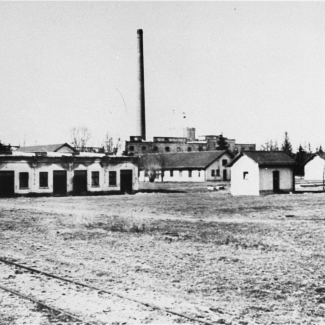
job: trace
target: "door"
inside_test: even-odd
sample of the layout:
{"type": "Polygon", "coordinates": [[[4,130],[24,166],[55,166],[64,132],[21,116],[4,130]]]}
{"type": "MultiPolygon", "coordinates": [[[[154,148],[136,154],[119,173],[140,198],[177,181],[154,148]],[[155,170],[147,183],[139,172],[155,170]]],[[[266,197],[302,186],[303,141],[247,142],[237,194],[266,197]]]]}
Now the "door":
{"type": "Polygon", "coordinates": [[[56,195],[66,195],[67,191],[67,172],[65,171],[53,171],[53,194],[56,195]]]}
{"type": "Polygon", "coordinates": [[[74,171],[73,184],[73,190],[74,194],[79,194],[77,195],[84,194],[87,192],[87,171],[85,170],[81,170],[77,171],[74,171]]]}
{"type": "Polygon", "coordinates": [[[223,181],[227,181],[227,171],[225,168],[223,171],[223,181]]]}
{"type": "Polygon", "coordinates": [[[279,192],[280,188],[280,182],[279,171],[273,171],[273,190],[275,193],[279,192]]]}
{"type": "Polygon", "coordinates": [[[133,175],[132,170],[121,170],[120,173],[120,189],[122,193],[132,193],[133,191],[133,175]]]}
{"type": "Polygon", "coordinates": [[[0,197],[10,197],[14,196],[14,171],[0,171],[0,197]]]}

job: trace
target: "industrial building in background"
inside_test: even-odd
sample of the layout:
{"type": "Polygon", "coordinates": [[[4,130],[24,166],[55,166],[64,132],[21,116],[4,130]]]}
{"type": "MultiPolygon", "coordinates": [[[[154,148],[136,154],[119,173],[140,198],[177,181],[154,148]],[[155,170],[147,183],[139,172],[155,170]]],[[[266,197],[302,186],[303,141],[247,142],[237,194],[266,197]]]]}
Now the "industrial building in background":
{"type": "MultiPolygon", "coordinates": [[[[201,136],[197,139],[195,135],[195,128],[185,128],[183,137],[153,137],[153,141],[143,141],[142,137],[136,136],[131,136],[130,141],[126,141],[125,148],[125,154],[130,156],[137,155],[143,155],[149,153],[169,153],[184,152],[207,151],[218,150],[218,142],[221,135],[207,135],[201,136]]],[[[228,150],[235,154],[247,150],[251,151],[256,150],[256,144],[239,144],[233,139],[224,138],[228,146],[228,150]]]]}
{"type": "MultiPolygon", "coordinates": [[[[185,128],[184,130],[183,137],[173,137],[159,136],[153,137],[153,141],[147,141],[146,136],[145,102],[144,66],[143,35],[143,29],[137,30],[138,52],[138,99],[136,109],[136,134],[130,137],[130,141],[126,141],[125,145],[124,154],[131,156],[138,155],[143,155],[149,153],[165,153],[190,152],[218,150],[218,144],[219,140],[222,135],[210,135],[200,136],[197,140],[195,133],[195,128],[185,128]]],[[[234,139],[223,138],[228,146],[228,150],[235,154],[247,150],[256,150],[256,144],[236,144],[234,139]]]]}

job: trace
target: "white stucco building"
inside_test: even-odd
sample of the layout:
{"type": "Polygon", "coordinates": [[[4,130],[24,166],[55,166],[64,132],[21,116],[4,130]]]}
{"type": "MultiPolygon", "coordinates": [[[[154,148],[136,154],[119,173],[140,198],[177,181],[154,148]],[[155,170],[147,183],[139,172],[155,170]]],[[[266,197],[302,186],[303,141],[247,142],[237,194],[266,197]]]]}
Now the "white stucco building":
{"type": "Polygon", "coordinates": [[[116,156],[108,156],[104,154],[78,153],[68,145],[64,144],[58,149],[54,149],[49,146],[40,146],[30,147],[33,152],[28,152],[30,149],[19,149],[11,153],[6,153],[0,154],[0,196],[39,195],[100,194],[127,192],[131,193],[138,190],[138,157],[116,156]]]}
{"type": "Polygon", "coordinates": [[[322,181],[325,177],[325,153],[316,153],[313,155],[308,159],[306,161],[304,164],[304,179],[310,181],[322,181]]]}
{"type": "Polygon", "coordinates": [[[237,155],[232,162],[228,165],[231,169],[231,188],[230,190],[232,195],[257,195],[271,193],[278,193],[293,192],[295,188],[294,177],[294,171],[295,163],[293,159],[283,152],[279,151],[246,151],[237,155]]]}
{"type": "Polygon", "coordinates": [[[164,182],[194,182],[217,181],[229,181],[231,177],[230,172],[230,168],[226,167],[233,157],[230,152],[223,150],[225,151],[211,151],[191,152],[179,153],[157,154],[148,154],[140,157],[139,164],[140,175],[139,176],[139,181],[149,181],[148,175],[151,170],[155,170],[158,176],[154,181],[162,181],[162,173],[164,182]]]}

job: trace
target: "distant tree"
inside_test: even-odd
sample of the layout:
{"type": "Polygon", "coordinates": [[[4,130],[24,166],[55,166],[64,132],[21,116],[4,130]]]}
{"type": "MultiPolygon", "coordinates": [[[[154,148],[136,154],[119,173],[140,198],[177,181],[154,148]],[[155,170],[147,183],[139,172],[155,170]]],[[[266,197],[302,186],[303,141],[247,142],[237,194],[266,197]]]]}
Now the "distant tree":
{"type": "Polygon", "coordinates": [[[292,157],[293,157],[292,148],[292,146],[288,136],[288,134],[289,133],[285,132],[285,136],[284,141],[281,148],[282,150],[283,151],[288,155],[292,157]]]}
{"type": "Polygon", "coordinates": [[[308,144],[308,152],[311,153],[312,153],[312,150],[310,142],[308,144]]]}
{"type": "Polygon", "coordinates": [[[278,144],[276,140],[273,143],[273,140],[269,140],[271,141],[268,141],[264,144],[261,146],[261,150],[266,151],[278,151],[279,149],[278,144]]]}
{"type": "Polygon", "coordinates": [[[225,137],[221,134],[218,136],[216,150],[228,150],[229,146],[229,144],[227,142],[225,137]]]}
{"type": "Polygon", "coordinates": [[[297,153],[295,155],[294,159],[297,164],[296,169],[296,175],[303,176],[304,176],[304,163],[305,161],[308,157],[308,155],[306,151],[302,146],[300,143],[297,153]]]}
{"type": "Polygon", "coordinates": [[[91,137],[91,133],[87,127],[83,126],[84,127],[74,127],[70,129],[71,137],[71,143],[73,147],[80,151],[84,151],[91,137]]]}
{"type": "Polygon", "coordinates": [[[9,145],[5,145],[1,143],[1,140],[0,142],[0,152],[11,152],[12,150],[10,143],[9,145]]]}
{"type": "Polygon", "coordinates": [[[324,152],[321,145],[320,145],[319,149],[315,150],[319,153],[324,153],[324,152]]]}
{"type": "Polygon", "coordinates": [[[166,163],[166,155],[163,153],[158,153],[156,154],[147,154],[142,156],[141,158],[144,170],[146,175],[149,177],[149,181],[152,182],[159,176],[160,173],[162,181],[163,183],[166,163]]]}
{"type": "Polygon", "coordinates": [[[121,149],[121,145],[120,138],[114,141],[113,137],[107,132],[103,141],[102,148],[103,148],[103,152],[107,152],[116,155],[119,150],[121,149]]]}

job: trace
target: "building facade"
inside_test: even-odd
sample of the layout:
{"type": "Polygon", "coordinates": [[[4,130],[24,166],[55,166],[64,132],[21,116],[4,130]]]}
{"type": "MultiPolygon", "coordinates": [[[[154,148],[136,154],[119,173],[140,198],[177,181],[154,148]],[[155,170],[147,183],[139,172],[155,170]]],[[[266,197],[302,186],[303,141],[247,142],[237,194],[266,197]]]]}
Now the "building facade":
{"type": "Polygon", "coordinates": [[[256,195],[274,193],[286,193],[295,191],[294,172],[296,162],[283,152],[277,151],[246,151],[237,155],[234,159],[227,167],[231,167],[231,173],[232,177],[230,190],[232,195],[256,195]]]}
{"type": "MultiPolygon", "coordinates": [[[[153,137],[153,141],[144,141],[141,136],[131,136],[130,141],[126,141],[125,146],[125,154],[130,156],[135,155],[143,155],[149,153],[166,153],[189,152],[206,151],[217,150],[220,135],[209,135],[201,136],[196,140],[195,133],[195,128],[186,128],[184,131],[184,137],[153,137]]],[[[246,150],[256,150],[256,144],[236,144],[234,139],[225,138],[226,142],[228,145],[228,150],[236,154],[237,153],[246,150]]]]}
{"type": "Polygon", "coordinates": [[[150,176],[153,171],[156,177],[155,177],[154,181],[159,182],[195,182],[218,181],[230,181],[231,176],[230,172],[230,168],[226,167],[233,157],[229,151],[207,151],[203,152],[196,152],[160,154],[149,154],[141,156],[139,162],[139,181],[150,181],[150,176]]]}
{"type": "Polygon", "coordinates": [[[310,181],[323,181],[325,178],[325,153],[317,153],[313,155],[304,163],[304,179],[310,181]]]}
{"type": "Polygon", "coordinates": [[[138,159],[135,157],[120,157],[95,154],[84,154],[58,153],[30,153],[14,152],[10,154],[0,155],[0,196],[39,195],[74,195],[121,193],[131,193],[138,190],[138,159]]]}

